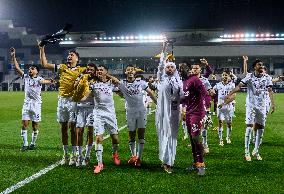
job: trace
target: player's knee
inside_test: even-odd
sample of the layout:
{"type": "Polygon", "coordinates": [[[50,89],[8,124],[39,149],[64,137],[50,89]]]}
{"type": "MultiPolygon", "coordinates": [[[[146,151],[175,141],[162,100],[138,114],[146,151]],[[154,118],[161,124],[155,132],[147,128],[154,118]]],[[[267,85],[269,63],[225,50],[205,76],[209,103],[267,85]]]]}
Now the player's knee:
{"type": "Polygon", "coordinates": [[[134,131],[129,131],[129,141],[135,141],[136,134],[136,130],[134,131]]]}
{"type": "Polygon", "coordinates": [[[139,128],[138,131],[138,139],[144,139],[145,133],[145,128],[139,128]]]}
{"type": "Polygon", "coordinates": [[[112,134],[114,135],[111,135],[113,145],[114,144],[118,144],[119,142],[118,135],[117,134],[112,134]]]}
{"type": "Polygon", "coordinates": [[[62,122],[61,125],[61,130],[66,131],[68,130],[68,123],[66,122],[62,122]]]}
{"type": "Polygon", "coordinates": [[[101,144],[103,141],[103,137],[101,136],[97,136],[96,138],[96,142],[97,144],[101,144]]]}

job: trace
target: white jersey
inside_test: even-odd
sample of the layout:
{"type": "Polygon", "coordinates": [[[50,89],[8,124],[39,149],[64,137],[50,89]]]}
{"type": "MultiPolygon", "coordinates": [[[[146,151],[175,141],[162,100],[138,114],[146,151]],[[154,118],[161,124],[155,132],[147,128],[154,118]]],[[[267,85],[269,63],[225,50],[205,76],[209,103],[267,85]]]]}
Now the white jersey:
{"type": "Polygon", "coordinates": [[[119,88],[125,98],[126,102],[126,109],[127,111],[136,110],[138,111],[142,109],[145,109],[144,102],[145,98],[144,100],[145,94],[144,96],[145,91],[148,87],[148,84],[143,80],[139,80],[135,79],[133,82],[129,82],[126,80],[120,81],[119,86],[119,88]]]}
{"type": "Polygon", "coordinates": [[[114,104],[113,95],[113,91],[115,91],[115,86],[109,81],[107,82],[97,82],[90,86],[93,90],[94,98],[94,105],[95,109],[103,110],[104,111],[109,112],[113,112],[115,111],[114,104]]]}
{"type": "Polygon", "coordinates": [[[41,92],[42,84],[40,83],[43,79],[42,77],[38,76],[33,78],[26,74],[23,74],[22,79],[24,80],[25,94],[25,98],[24,102],[30,102],[32,101],[40,103],[42,102],[41,96],[41,92]]]}
{"type": "Polygon", "coordinates": [[[219,93],[217,93],[218,95],[218,105],[224,103],[224,100],[227,95],[235,88],[235,84],[232,82],[228,82],[225,86],[222,81],[218,83],[212,88],[219,93]]]}
{"type": "Polygon", "coordinates": [[[246,103],[261,108],[261,107],[265,107],[267,103],[267,97],[268,87],[272,87],[272,79],[269,75],[265,74],[266,75],[261,75],[258,77],[257,77],[252,73],[248,73],[245,78],[242,79],[241,82],[247,85],[247,94],[246,103]]]}
{"type": "Polygon", "coordinates": [[[212,89],[212,87],[208,79],[208,78],[201,76],[198,78],[201,80],[207,91],[210,89],[212,89]]]}

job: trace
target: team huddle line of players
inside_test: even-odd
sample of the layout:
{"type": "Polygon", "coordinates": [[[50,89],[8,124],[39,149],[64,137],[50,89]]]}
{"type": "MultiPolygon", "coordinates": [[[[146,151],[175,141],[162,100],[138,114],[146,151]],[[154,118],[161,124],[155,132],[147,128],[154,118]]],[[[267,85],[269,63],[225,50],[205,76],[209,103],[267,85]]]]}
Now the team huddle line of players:
{"type": "MultiPolygon", "coordinates": [[[[86,68],[78,66],[79,54],[75,51],[70,51],[67,57],[67,64],[51,64],[47,62],[44,46],[39,46],[41,64],[43,68],[59,73],[59,90],[57,112],[57,119],[61,126],[61,136],[63,148],[63,157],[60,163],[79,166],[87,166],[90,162],[90,154],[94,144],[97,163],[94,167],[94,173],[98,174],[104,169],[103,156],[103,134],[107,128],[112,142],[112,155],[115,166],[121,164],[118,153],[119,143],[118,129],[113,97],[113,91],[125,99],[125,104],[129,141],[130,157],[127,163],[133,166],[140,167],[142,162],[142,155],[145,144],[145,133],[147,118],[147,109],[153,101],[156,105],[155,122],[159,144],[159,156],[164,170],[168,173],[172,173],[175,159],[178,133],[181,117],[185,136],[189,138],[193,157],[193,164],[187,169],[201,176],[205,175],[205,168],[204,155],[210,153],[207,141],[207,131],[212,123],[210,113],[211,96],[217,96],[217,116],[219,121],[218,132],[220,141],[218,145],[223,146],[223,122],[227,123],[227,130],[226,143],[231,144],[232,122],[234,111],[235,95],[243,86],[247,85],[245,147],[245,161],[252,161],[249,147],[252,132],[254,136],[254,147],[252,154],[258,160],[262,160],[259,150],[270,105],[274,113],[275,106],[271,84],[284,78],[282,77],[273,80],[266,72],[261,60],[257,60],[252,64],[253,72],[247,74],[247,64],[248,58],[244,55],[244,68],[246,75],[236,87],[235,85],[236,77],[229,71],[225,70],[222,74],[221,81],[212,88],[207,77],[213,72],[205,59],[191,65],[185,62],[180,64],[178,68],[166,52],[168,42],[164,41],[157,73],[157,78],[154,82],[148,83],[136,76],[137,70],[134,66],[128,65],[125,70],[126,79],[120,80],[108,74],[108,68],[103,65],[88,64],[86,68]],[[88,130],[86,152],[83,156],[83,135],[85,126],[88,130]],[[69,155],[68,144],[68,132],[69,128],[73,154],[69,155]],[[201,67],[203,63],[206,68],[205,74],[201,77],[201,67]],[[149,96],[145,106],[145,94],[149,96]],[[154,88],[157,92],[157,96],[152,92],[154,88]]],[[[29,69],[28,75],[23,73],[17,61],[15,49],[11,48],[11,54],[12,60],[19,75],[23,77],[25,88],[25,98],[22,110],[22,127],[21,134],[23,141],[22,151],[36,148],[36,141],[38,134],[38,124],[41,120],[41,90],[42,84],[49,84],[55,82],[51,80],[46,80],[38,75],[39,68],[33,64],[29,69]],[[30,121],[32,121],[32,140],[28,146],[27,129],[30,121]]]]}

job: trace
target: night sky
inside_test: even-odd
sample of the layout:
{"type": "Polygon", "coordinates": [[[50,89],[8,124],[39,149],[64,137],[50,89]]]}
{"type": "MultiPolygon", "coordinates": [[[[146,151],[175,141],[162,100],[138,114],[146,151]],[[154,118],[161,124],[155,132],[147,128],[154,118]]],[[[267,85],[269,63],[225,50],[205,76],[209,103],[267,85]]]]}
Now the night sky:
{"type": "Polygon", "coordinates": [[[64,26],[65,23],[71,23],[74,27],[72,31],[95,31],[97,30],[106,31],[108,35],[114,34],[158,32],[169,30],[192,28],[223,28],[227,31],[261,31],[278,32],[284,29],[284,15],[283,10],[284,6],[284,2],[274,1],[262,0],[170,0],[108,0],[0,0],[0,19],[12,19],[16,26],[24,26],[28,28],[29,33],[45,34],[53,32],[64,26]]]}

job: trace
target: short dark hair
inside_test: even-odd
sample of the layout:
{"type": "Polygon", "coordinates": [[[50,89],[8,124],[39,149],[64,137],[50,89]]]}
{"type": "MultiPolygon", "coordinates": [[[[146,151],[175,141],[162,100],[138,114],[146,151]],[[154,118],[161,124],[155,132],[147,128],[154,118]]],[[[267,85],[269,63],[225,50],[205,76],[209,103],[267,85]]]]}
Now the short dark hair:
{"type": "Polygon", "coordinates": [[[224,69],[223,72],[224,73],[228,74],[229,76],[231,72],[229,69],[224,69]]]}
{"type": "Polygon", "coordinates": [[[102,67],[108,71],[108,69],[105,65],[101,64],[99,65],[98,66],[98,67],[102,67]]]}
{"type": "Polygon", "coordinates": [[[193,65],[197,65],[201,67],[201,64],[198,62],[193,63],[190,67],[191,70],[193,65]]]}
{"type": "Polygon", "coordinates": [[[183,61],[179,64],[186,64],[186,65],[189,69],[191,67],[190,63],[186,61],[183,61]]]}
{"type": "Polygon", "coordinates": [[[75,50],[70,50],[69,53],[74,53],[77,57],[79,61],[80,57],[79,53],[75,50]]]}
{"type": "Polygon", "coordinates": [[[38,72],[40,71],[40,67],[37,65],[32,64],[30,67],[32,67],[36,68],[38,72]]]}
{"type": "Polygon", "coordinates": [[[267,71],[267,67],[265,66],[263,66],[263,68],[266,72],[267,71]]]}
{"type": "Polygon", "coordinates": [[[135,66],[131,64],[130,64],[126,66],[125,69],[129,67],[134,67],[135,69],[135,66]]]}
{"type": "Polygon", "coordinates": [[[96,68],[94,69],[97,70],[97,65],[94,63],[90,63],[86,65],[88,66],[96,68]]]}
{"type": "Polygon", "coordinates": [[[256,65],[258,63],[263,62],[261,61],[263,60],[257,59],[253,62],[252,67],[253,69],[256,65]]]}

